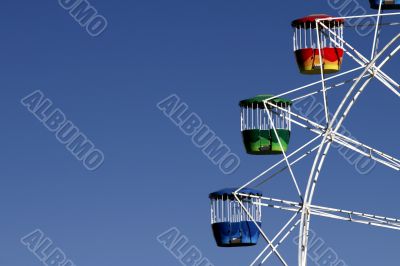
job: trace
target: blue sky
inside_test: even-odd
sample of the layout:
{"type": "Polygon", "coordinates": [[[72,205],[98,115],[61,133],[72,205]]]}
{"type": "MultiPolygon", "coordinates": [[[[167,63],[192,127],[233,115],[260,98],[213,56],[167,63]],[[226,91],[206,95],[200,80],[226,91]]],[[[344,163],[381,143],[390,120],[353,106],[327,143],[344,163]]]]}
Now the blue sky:
{"type": "MultiPolygon", "coordinates": [[[[108,22],[107,29],[97,37],[90,36],[56,0],[36,1],[18,1],[4,0],[0,11],[1,33],[0,70],[2,139],[0,201],[1,220],[0,266],[44,265],[19,239],[38,228],[77,265],[102,266],[149,265],[181,265],[179,261],[156,240],[158,236],[174,226],[215,265],[248,265],[263,247],[263,240],[256,247],[239,249],[222,249],[215,246],[210,227],[208,193],[221,188],[241,185],[276,162],[280,157],[256,157],[245,154],[240,135],[239,100],[262,93],[276,94],[318,80],[318,77],[300,75],[294,61],[290,23],[293,19],[315,13],[326,13],[336,15],[340,12],[324,1],[163,1],[156,0],[114,1],[95,0],[89,1],[108,22]],[[39,90],[103,152],[105,159],[103,165],[95,171],[88,171],[20,101],[35,90],[39,90]],[[156,105],[171,94],[176,94],[240,159],[240,167],[232,174],[224,175],[156,105]]],[[[400,179],[396,171],[377,165],[369,174],[361,175],[333,148],[328,156],[315,197],[315,204],[373,213],[395,217],[400,215],[398,208],[400,179]]],[[[395,264],[398,260],[397,248],[400,243],[400,234],[394,231],[313,217],[311,226],[315,233],[349,265],[380,265],[395,264]]],[[[372,81],[343,125],[355,138],[398,157],[398,99],[377,81],[372,81]]],[[[287,171],[261,188],[265,195],[287,199],[296,199],[289,175],[287,171]]],[[[271,237],[289,216],[277,210],[264,210],[263,228],[271,237]]],[[[370,54],[372,35],[361,37],[350,27],[345,38],[366,55],[370,54]]],[[[293,127],[291,149],[298,147],[314,135],[297,127],[293,127]]],[[[293,240],[293,234],[281,250],[290,265],[296,265],[297,250],[293,240]]],[[[303,187],[312,163],[309,159],[294,168],[303,187]]],[[[396,56],[383,70],[396,79],[400,63],[396,56]]],[[[346,91],[345,87],[329,93],[332,109],[346,91]]],[[[381,48],[399,29],[395,28],[383,30],[381,48]]],[[[343,69],[350,69],[357,65],[345,56],[343,69]]],[[[361,10],[372,13],[367,1],[359,1],[361,10]]],[[[278,265],[274,258],[269,265],[278,265]]]]}

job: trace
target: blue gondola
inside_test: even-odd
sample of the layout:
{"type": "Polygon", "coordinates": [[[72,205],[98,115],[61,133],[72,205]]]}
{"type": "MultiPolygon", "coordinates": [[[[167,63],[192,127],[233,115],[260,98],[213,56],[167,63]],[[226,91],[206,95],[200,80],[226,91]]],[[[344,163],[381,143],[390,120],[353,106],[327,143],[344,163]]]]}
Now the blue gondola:
{"type": "Polygon", "coordinates": [[[382,9],[400,9],[400,0],[370,0],[370,2],[371,8],[375,9],[379,9],[380,2],[383,1],[382,5],[382,9]]]}
{"type": "MultiPolygon", "coordinates": [[[[211,221],[213,234],[218,247],[239,247],[256,245],[259,237],[260,233],[256,225],[247,214],[233,195],[233,192],[237,190],[237,188],[228,188],[208,194],[211,201],[211,221]]],[[[262,199],[254,197],[239,196],[246,208],[251,214],[260,228],[261,226],[261,206],[254,203],[259,203],[262,199]]],[[[255,196],[263,196],[260,191],[247,188],[240,190],[240,193],[255,196]]]]}

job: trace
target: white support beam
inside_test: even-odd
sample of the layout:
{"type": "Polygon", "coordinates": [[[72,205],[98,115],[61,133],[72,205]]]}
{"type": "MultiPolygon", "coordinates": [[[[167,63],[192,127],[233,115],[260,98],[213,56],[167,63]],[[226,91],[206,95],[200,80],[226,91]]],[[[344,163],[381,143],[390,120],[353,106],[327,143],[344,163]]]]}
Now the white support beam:
{"type": "Polygon", "coordinates": [[[236,199],[239,203],[241,207],[246,213],[251,220],[255,225],[266,242],[269,244],[276,255],[277,257],[284,266],[288,266],[288,265],[282,256],[278,251],[271,241],[259,225],[247,208],[246,208],[236,192],[233,193],[233,194],[236,199]]]}
{"type": "MultiPolygon", "coordinates": [[[[400,230],[400,219],[396,218],[392,218],[379,215],[370,214],[361,212],[353,211],[322,206],[310,204],[309,209],[311,214],[328,218],[336,219],[346,221],[376,226],[383,227],[391,229],[400,230]]],[[[254,203],[254,204],[275,209],[292,212],[298,213],[302,208],[302,203],[263,197],[261,199],[265,201],[265,202],[254,203]],[[266,202],[271,202],[273,203],[266,203],[266,202]]],[[[256,196],[254,197],[260,198],[256,196]]]]}
{"type": "MultiPolygon", "coordinates": [[[[272,244],[279,238],[292,223],[294,219],[298,216],[298,212],[294,214],[288,221],[280,230],[271,241],[272,244]]],[[[257,265],[256,264],[263,255],[266,252],[270,249],[271,245],[269,243],[253,261],[250,265],[251,266],[257,265]]],[[[282,242],[278,242],[275,246],[276,249],[281,243],[282,242]]],[[[264,259],[261,263],[261,264],[264,263],[265,260],[264,259]]],[[[299,221],[300,223],[300,220],[299,221]]],[[[272,252],[271,253],[272,255],[272,252]]]]}

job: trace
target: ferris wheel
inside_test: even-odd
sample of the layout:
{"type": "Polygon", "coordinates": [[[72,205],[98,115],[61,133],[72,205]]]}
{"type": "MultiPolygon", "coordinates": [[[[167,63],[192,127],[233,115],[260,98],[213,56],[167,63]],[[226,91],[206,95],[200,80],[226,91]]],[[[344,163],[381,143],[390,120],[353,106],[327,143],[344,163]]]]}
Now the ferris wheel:
{"type": "Polygon", "coordinates": [[[378,11],[373,14],[358,16],[336,17],[323,14],[316,14],[294,20],[291,24],[293,31],[293,46],[295,58],[300,74],[311,75],[319,75],[321,79],[316,82],[299,87],[277,95],[265,94],[240,101],[241,115],[241,132],[246,152],[251,155],[282,156],[279,161],[240,187],[223,189],[209,194],[211,202],[211,224],[214,237],[219,247],[239,247],[256,245],[260,237],[265,240],[266,246],[252,261],[246,262],[252,265],[265,265],[272,256],[276,256],[283,265],[288,265],[279,248],[291,233],[298,231],[298,266],[307,266],[307,254],[309,247],[309,234],[312,215],[376,227],[400,230],[400,219],[317,205],[313,204],[314,195],[327,155],[333,144],[340,145],[393,170],[400,171],[400,160],[371,146],[340,133],[339,130],[359,98],[371,81],[375,79],[384,85],[390,92],[400,98],[400,85],[389,75],[382,71],[382,67],[393,59],[394,55],[400,50],[400,33],[396,33],[384,46],[380,47],[381,34],[385,27],[398,26],[400,22],[387,22],[387,19],[399,16],[400,0],[369,0],[371,8],[378,11]],[[347,25],[348,20],[371,18],[375,21],[363,26],[372,27],[374,32],[371,53],[366,56],[348,41],[344,38],[346,30],[350,30],[356,25],[347,25]],[[297,201],[273,198],[256,189],[259,182],[264,183],[284,171],[288,172],[293,188],[296,193],[297,201]],[[291,217],[275,236],[271,237],[262,229],[262,207],[277,209],[292,213],[291,217]],[[324,123],[319,123],[293,110],[293,102],[319,94],[324,112],[324,123]],[[293,150],[288,150],[293,125],[313,134],[313,138],[293,150]],[[311,157],[305,189],[301,189],[293,166],[311,157]],[[328,92],[346,84],[348,87],[337,108],[330,110],[328,92]],[[357,67],[341,72],[344,56],[357,63],[357,67]],[[343,77],[352,75],[351,79],[343,80],[343,77]]]}

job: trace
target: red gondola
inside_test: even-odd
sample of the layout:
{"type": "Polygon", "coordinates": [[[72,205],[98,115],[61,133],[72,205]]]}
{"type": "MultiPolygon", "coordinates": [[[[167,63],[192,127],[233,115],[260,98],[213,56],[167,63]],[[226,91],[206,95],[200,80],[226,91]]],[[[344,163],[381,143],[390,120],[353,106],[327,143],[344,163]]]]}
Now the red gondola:
{"type": "Polygon", "coordinates": [[[320,14],[322,15],[312,15],[295,20],[291,23],[294,30],[294,50],[296,59],[299,69],[302,74],[321,74],[321,60],[322,64],[323,73],[328,74],[334,73],[340,71],[344,53],[343,46],[343,33],[344,19],[334,19],[328,15],[320,14]],[[323,25],[319,25],[319,34],[316,34],[317,20],[321,20],[323,25]],[[320,52],[318,48],[318,39],[320,44],[322,56],[322,61],[320,57],[320,52]],[[337,34],[336,37],[333,33],[337,34]]]}

